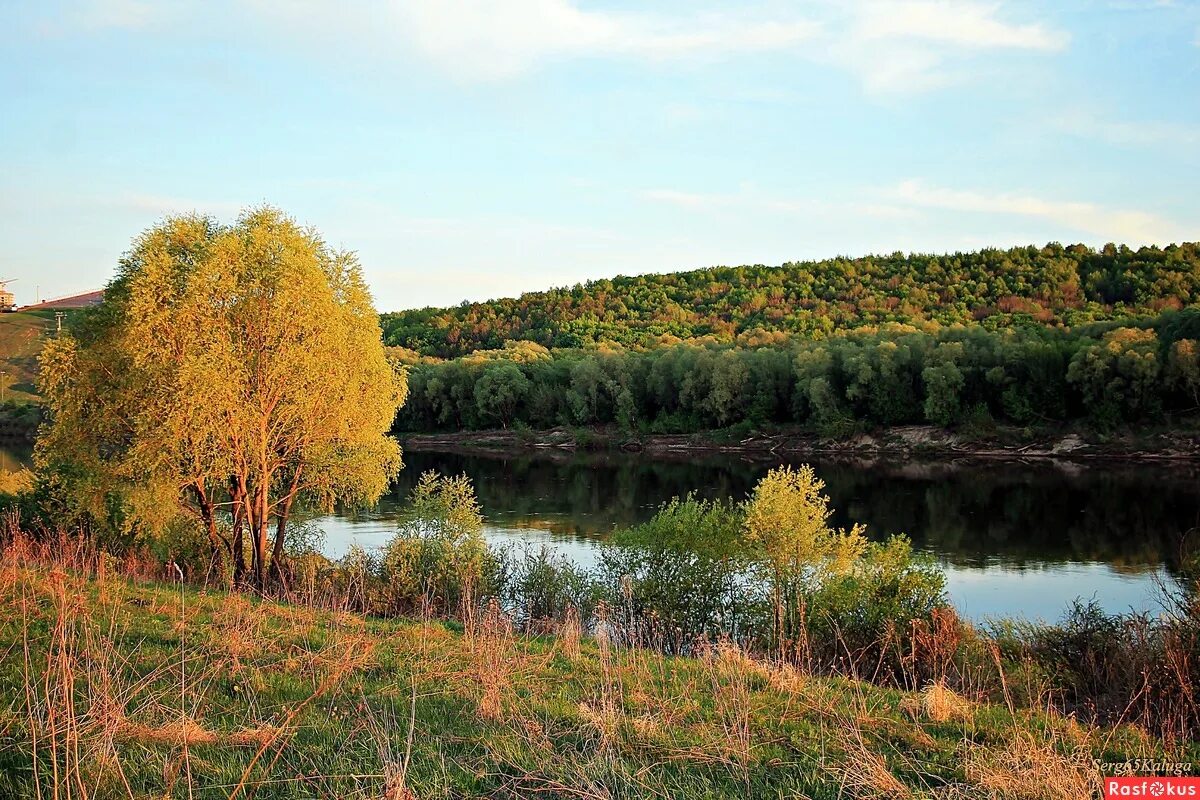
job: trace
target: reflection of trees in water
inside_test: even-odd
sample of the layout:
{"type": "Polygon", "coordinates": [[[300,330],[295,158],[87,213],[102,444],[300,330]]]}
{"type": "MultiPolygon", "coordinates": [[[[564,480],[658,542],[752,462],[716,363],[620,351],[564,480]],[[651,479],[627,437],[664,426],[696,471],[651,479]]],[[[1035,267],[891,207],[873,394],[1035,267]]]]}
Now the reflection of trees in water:
{"type": "MultiPolygon", "coordinates": [[[[819,475],[826,481],[837,526],[863,521],[877,538],[897,531],[910,535],[918,547],[934,551],[954,563],[972,564],[995,558],[1012,564],[1028,561],[1107,561],[1118,565],[1145,566],[1177,562],[1181,534],[1197,524],[1200,507],[1200,484],[1174,467],[1134,466],[1063,469],[1052,465],[989,463],[966,466],[874,463],[867,465],[812,459],[819,475]]],[[[705,457],[690,461],[657,461],[636,455],[563,454],[501,457],[408,451],[407,466],[392,496],[403,497],[422,470],[437,469],[444,473],[465,472],[473,478],[486,516],[497,524],[532,517],[561,519],[562,527],[583,534],[603,533],[646,520],[662,502],[693,491],[702,498],[743,498],[773,463],[741,461],[735,457],[705,457]]]]}
{"type": "Polygon", "coordinates": [[[9,442],[0,448],[0,472],[15,473],[32,467],[32,445],[24,442],[9,442]]]}

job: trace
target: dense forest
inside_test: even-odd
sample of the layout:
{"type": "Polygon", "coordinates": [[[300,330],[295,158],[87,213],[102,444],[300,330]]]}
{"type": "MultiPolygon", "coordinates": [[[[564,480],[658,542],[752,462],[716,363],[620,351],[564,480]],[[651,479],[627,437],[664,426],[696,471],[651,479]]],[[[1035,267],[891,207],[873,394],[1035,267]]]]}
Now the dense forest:
{"type": "Polygon", "coordinates": [[[938,425],[1003,422],[1032,427],[1078,420],[1098,430],[1161,420],[1165,414],[1194,411],[1200,404],[1200,311],[1186,308],[1136,323],[1101,322],[1070,329],[1031,325],[990,330],[979,324],[919,327],[894,323],[812,339],[780,333],[758,335],[753,342],[681,344],[641,351],[620,348],[548,349],[531,342],[511,342],[503,348],[448,361],[423,360],[410,367],[408,400],[397,417],[398,430],[476,429],[521,426],[544,428],[560,425],[618,425],[629,430],[663,433],[800,424],[828,436],[844,436],[866,427],[929,422],[938,425]]]}
{"type": "Polygon", "coordinates": [[[386,344],[411,349],[424,356],[450,358],[502,347],[506,341],[528,340],[550,348],[579,348],[607,342],[641,349],[702,337],[727,342],[763,331],[781,331],[807,338],[820,338],[845,329],[889,323],[977,323],[989,330],[1031,324],[1072,327],[1100,320],[1150,315],[1191,305],[1200,299],[1200,243],[1134,249],[1110,244],[1098,251],[1082,245],[1054,244],[946,255],[896,254],[761,266],[719,267],[670,274],[621,277],[481,303],[387,313],[381,319],[386,344]]]}

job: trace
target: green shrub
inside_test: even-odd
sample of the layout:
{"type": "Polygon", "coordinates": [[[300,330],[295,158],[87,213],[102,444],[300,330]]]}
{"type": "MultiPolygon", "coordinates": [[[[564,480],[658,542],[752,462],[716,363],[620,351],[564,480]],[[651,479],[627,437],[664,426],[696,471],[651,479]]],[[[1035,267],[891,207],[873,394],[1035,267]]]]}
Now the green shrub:
{"type": "Polygon", "coordinates": [[[748,553],[740,535],[742,516],[740,508],[728,502],[706,502],[689,495],[685,500],[673,499],[646,523],[617,533],[601,555],[601,578],[609,603],[623,610],[630,623],[655,616],[657,624],[672,630],[679,629],[684,640],[700,634],[728,633],[735,636],[745,634],[749,619],[761,613],[761,603],[756,601],[747,580],[748,553]]]}
{"type": "Polygon", "coordinates": [[[484,579],[490,572],[489,563],[493,558],[482,537],[482,518],[470,479],[465,475],[447,478],[430,471],[421,476],[410,497],[410,502],[396,535],[384,548],[377,569],[384,604],[390,613],[402,613],[420,609],[446,614],[454,613],[489,591],[484,579]]]}
{"type": "Polygon", "coordinates": [[[524,549],[519,556],[510,558],[503,590],[508,604],[528,630],[537,627],[539,623],[561,620],[569,608],[574,608],[583,619],[591,614],[597,590],[593,577],[568,558],[546,546],[524,549]]]}

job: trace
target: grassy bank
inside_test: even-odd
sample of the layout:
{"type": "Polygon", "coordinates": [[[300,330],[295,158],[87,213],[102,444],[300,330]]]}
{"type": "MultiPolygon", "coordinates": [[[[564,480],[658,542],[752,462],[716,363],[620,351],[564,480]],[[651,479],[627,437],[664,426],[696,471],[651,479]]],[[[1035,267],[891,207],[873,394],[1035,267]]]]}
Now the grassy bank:
{"type": "Polygon", "coordinates": [[[602,625],[587,633],[569,621],[547,636],[519,636],[494,606],[465,626],[430,620],[380,620],[310,604],[282,605],[235,594],[141,582],[120,576],[146,567],[103,559],[85,576],[82,563],[49,566],[20,545],[8,547],[0,569],[0,795],[7,797],[207,797],[309,798],[546,797],[1071,798],[1089,797],[1099,786],[1094,762],[1148,758],[1196,762],[1196,746],[1168,748],[1132,726],[1096,729],[1053,714],[969,701],[936,685],[909,693],[844,679],[812,676],[751,658],[730,644],[712,643],[695,658],[672,658],[609,644],[602,625]]]}
{"type": "Polygon", "coordinates": [[[21,403],[36,403],[41,401],[36,385],[37,361],[47,336],[52,336],[56,326],[54,311],[32,311],[0,314],[0,371],[4,372],[3,384],[4,394],[0,401],[9,400],[21,403]]]}

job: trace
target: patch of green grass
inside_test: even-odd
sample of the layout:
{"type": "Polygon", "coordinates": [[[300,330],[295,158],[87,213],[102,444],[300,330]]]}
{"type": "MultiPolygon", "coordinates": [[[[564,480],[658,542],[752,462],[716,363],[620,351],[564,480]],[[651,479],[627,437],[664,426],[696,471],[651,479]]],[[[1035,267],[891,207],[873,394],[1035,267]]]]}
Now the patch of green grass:
{"type": "MultiPolygon", "coordinates": [[[[501,618],[486,617],[467,634],[436,621],[381,620],[210,591],[131,583],[121,579],[91,581],[57,570],[0,565],[0,797],[71,797],[294,798],[572,797],[619,798],[1063,797],[1096,784],[1089,760],[1164,755],[1164,746],[1129,728],[1097,730],[1043,714],[968,703],[953,719],[941,718],[916,695],[845,679],[810,676],[753,659],[732,647],[719,647],[703,658],[677,658],[613,647],[585,638],[576,656],[553,637],[516,636],[501,618]],[[1049,765],[1041,795],[1005,794],[997,789],[1015,757],[1049,765]]],[[[1192,746],[1171,753],[1178,761],[1199,755],[1192,746]]]]}
{"type": "Polygon", "coordinates": [[[4,397],[0,399],[21,402],[41,402],[37,389],[37,360],[47,336],[52,336],[55,329],[54,311],[31,311],[29,312],[0,313],[0,368],[5,374],[2,381],[4,397]]]}

